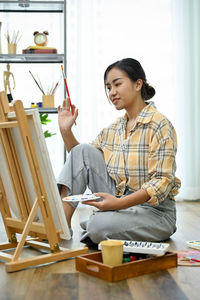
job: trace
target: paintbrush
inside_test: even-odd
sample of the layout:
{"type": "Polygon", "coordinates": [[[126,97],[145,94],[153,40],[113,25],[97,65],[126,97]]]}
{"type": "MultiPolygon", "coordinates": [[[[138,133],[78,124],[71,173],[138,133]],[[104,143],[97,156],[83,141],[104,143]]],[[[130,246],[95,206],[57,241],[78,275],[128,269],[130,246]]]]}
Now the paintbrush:
{"type": "MultiPolygon", "coordinates": [[[[64,82],[66,88],[67,94],[69,98],[71,111],[72,113],[73,116],[74,114],[74,112],[70,97],[69,90],[68,89],[66,77],[64,73],[63,66],[62,64],[61,67],[62,72],[63,76],[64,82]]],[[[75,124],[76,126],[76,122],[75,120],[75,124]]]]}
{"type": "Polygon", "coordinates": [[[45,94],[43,90],[40,86],[36,79],[35,78],[30,70],[29,71],[29,72],[37,85],[43,94],[44,96],[45,94]]]}

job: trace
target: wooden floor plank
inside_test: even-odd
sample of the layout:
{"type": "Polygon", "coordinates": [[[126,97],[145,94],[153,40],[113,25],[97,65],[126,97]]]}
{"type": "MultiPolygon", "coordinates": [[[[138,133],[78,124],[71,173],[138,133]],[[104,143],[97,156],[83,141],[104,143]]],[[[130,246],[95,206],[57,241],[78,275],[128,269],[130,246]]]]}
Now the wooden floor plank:
{"type": "Polygon", "coordinates": [[[118,282],[117,284],[115,283],[110,283],[106,281],[90,276],[83,274],[80,273],[79,278],[79,289],[80,293],[79,296],[79,300],[91,299],[98,300],[100,299],[105,300],[131,300],[133,299],[126,280],[118,282]]]}
{"type": "Polygon", "coordinates": [[[25,296],[25,299],[33,300],[38,299],[47,300],[54,299],[52,300],[68,299],[75,300],[80,298],[78,296],[79,292],[79,288],[78,290],[79,282],[79,274],[74,273],[68,274],[47,274],[45,271],[45,274],[41,274],[43,273],[39,271],[35,274],[34,279],[31,283],[30,287],[25,296]]]}
{"type": "Polygon", "coordinates": [[[200,298],[200,267],[199,267],[198,267],[178,266],[177,268],[169,269],[168,271],[171,276],[176,282],[182,290],[187,297],[192,300],[199,300],[200,298]]]}
{"type": "Polygon", "coordinates": [[[140,276],[136,278],[128,280],[129,287],[132,293],[133,297],[133,299],[142,300],[150,299],[159,300],[186,300],[188,299],[184,292],[179,286],[179,285],[168,272],[169,271],[161,271],[163,272],[158,272],[143,276],[140,276]]]}

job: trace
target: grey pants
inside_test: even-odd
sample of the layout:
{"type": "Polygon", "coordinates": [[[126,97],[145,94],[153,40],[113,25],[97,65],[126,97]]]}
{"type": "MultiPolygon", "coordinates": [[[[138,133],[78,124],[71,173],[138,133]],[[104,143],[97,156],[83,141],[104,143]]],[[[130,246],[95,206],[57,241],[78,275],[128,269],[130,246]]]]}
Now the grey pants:
{"type": "MultiPolygon", "coordinates": [[[[162,241],[168,239],[176,230],[176,214],[175,201],[168,198],[166,198],[159,206],[153,207],[146,203],[125,209],[113,211],[94,211],[88,221],[82,223],[81,226],[85,231],[81,239],[82,242],[89,238],[92,242],[97,243],[103,240],[108,239],[136,240],[151,241],[162,241]]],[[[74,195],[83,193],[88,185],[92,192],[104,192],[116,195],[116,189],[115,182],[108,174],[103,155],[101,151],[89,144],[80,144],[72,149],[62,170],[57,181],[60,190],[62,184],[67,187],[68,195],[74,195]]],[[[77,203],[70,203],[73,207],[77,207],[77,203]]],[[[125,196],[131,192],[127,189],[125,196]]]]}

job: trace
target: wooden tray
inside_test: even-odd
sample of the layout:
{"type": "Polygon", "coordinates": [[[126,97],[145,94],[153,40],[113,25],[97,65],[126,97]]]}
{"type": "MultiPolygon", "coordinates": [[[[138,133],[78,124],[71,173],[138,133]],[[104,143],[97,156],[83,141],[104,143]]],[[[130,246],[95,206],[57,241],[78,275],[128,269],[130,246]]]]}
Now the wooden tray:
{"type": "Polygon", "coordinates": [[[137,276],[167,269],[173,267],[177,267],[177,254],[175,253],[167,252],[165,255],[148,258],[122,264],[118,266],[113,267],[106,265],[102,263],[102,258],[101,251],[92,253],[76,257],[75,261],[76,263],[76,270],[77,270],[102,279],[110,282],[114,282],[137,276]]]}

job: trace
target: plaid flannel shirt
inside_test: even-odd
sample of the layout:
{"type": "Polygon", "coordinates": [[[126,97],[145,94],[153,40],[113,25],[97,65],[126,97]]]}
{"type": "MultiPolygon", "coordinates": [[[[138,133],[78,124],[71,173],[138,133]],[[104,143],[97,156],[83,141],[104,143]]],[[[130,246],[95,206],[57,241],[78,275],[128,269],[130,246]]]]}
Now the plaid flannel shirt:
{"type": "Polygon", "coordinates": [[[104,157],[109,175],[116,181],[117,196],[122,196],[127,188],[134,192],[140,189],[145,189],[151,198],[146,202],[153,206],[159,205],[159,202],[163,201],[168,196],[173,200],[181,185],[180,180],[175,175],[176,166],[175,157],[177,149],[177,142],[176,133],[172,125],[168,119],[156,110],[153,102],[150,102],[138,115],[129,136],[125,140],[125,133],[127,121],[127,115],[119,118],[113,124],[108,127],[103,129],[97,137],[91,144],[104,152],[104,157]]]}

